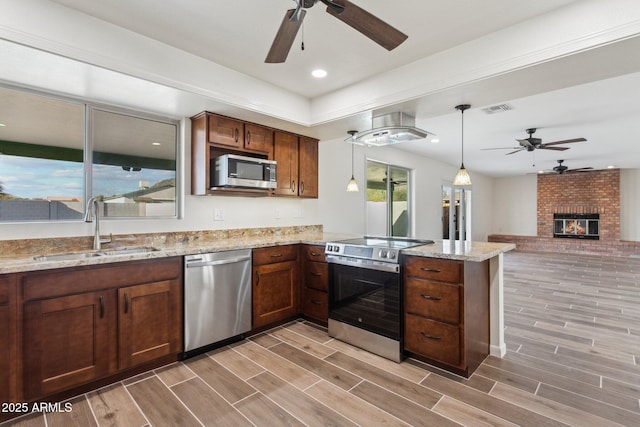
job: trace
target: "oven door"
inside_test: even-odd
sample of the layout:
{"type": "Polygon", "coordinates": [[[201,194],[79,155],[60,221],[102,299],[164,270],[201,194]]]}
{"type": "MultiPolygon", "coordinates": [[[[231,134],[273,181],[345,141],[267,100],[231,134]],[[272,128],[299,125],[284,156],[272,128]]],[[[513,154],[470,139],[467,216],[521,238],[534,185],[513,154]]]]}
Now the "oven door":
{"type": "Polygon", "coordinates": [[[329,319],[341,322],[399,341],[401,337],[401,302],[400,275],[397,271],[393,272],[341,264],[333,262],[327,257],[329,264],[329,319]]]}

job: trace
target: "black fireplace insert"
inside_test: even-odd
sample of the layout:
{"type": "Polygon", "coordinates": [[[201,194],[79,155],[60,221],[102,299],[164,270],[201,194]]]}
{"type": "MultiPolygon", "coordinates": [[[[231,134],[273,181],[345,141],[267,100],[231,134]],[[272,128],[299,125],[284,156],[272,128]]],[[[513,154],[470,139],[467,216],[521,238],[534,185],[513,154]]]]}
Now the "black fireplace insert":
{"type": "Polygon", "coordinates": [[[554,237],[563,238],[573,238],[599,240],[599,214],[578,214],[554,213],[554,237]]]}

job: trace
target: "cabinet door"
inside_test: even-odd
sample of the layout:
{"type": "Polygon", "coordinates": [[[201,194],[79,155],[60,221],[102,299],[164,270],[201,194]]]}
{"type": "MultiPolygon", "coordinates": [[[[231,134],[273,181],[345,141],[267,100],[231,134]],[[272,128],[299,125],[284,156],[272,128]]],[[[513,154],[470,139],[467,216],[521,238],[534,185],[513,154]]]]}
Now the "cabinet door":
{"type": "Polygon", "coordinates": [[[241,121],[225,117],[210,115],[208,118],[208,126],[209,142],[219,145],[242,149],[244,145],[244,123],[241,121]]]}
{"type": "Polygon", "coordinates": [[[300,137],[299,144],[299,190],[298,192],[300,197],[314,198],[318,198],[318,141],[314,139],[304,137],[300,137]]]}
{"type": "Polygon", "coordinates": [[[253,266],[253,328],[260,327],[296,315],[299,311],[298,261],[293,261],[253,266]]]}
{"type": "Polygon", "coordinates": [[[273,151],[273,129],[268,128],[257,125],[246,123],[245,126],[244,148],[249,151],[268,154],[273,151]]]}
{"type": "Polygon", "coordinates": [[[33,399],[56,392],[106,376],[115,368],[115,356],[111,351],[115,346],[115,320],[113,316],[115,303],[115,292],[111,290],[102,292],[92,292],[24,303],[24,391],[26,399],[33,399]]]}
{"type": "Polygon", "coordinates": [[[179,353],[181,349],[182,306],[181,302],[180,289],[178,281],[169,280],[121,288],[118,289],[119,368],[126,369],[161,357],[179,353]]]}
{"type": "Polygon", "coordinates": [[[277,187],[274,194],[286,196],[298,196],[298,136],[279,132],[275,132],[274,141],[274,158],[277,162],[277,187]]]}
{"type": "MultiPolygon", "coordinates": [[[[17,346],[16,335],[16,313],[15,308],[16,282],[15,275],[0,275],[0,326],[0,343],[3,343],[2,351],[0,351],[0,402],[11,402],[17,400],[14,395],[15,391],[16,371],[15,367],[17,346]]],[[[2,414],[0,414],[0,420],[2,420],[2,414]]]]}

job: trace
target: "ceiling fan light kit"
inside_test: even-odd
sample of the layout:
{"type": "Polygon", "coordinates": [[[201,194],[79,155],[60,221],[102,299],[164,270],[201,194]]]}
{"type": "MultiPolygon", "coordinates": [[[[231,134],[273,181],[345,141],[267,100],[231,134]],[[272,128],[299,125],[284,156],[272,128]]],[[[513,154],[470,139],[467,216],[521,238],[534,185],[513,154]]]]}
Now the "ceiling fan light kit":
{"type": "Polygon", "coordinates": [[[464,111],[470,108],[469,104],[456,105],[455,109],[461,111],[461,166],[456,175],[452,184],[457,187],[467,187],[472,185],[470,176],[464,165],[464,111]]]}
{"type": "Polygon", "coordinates": [[[408,36],[360,7],[346,0],[294,0],[297,8],[288,10],[285,14],[280,26],[265,60],[266,63],[283,63],[286,59],[304,19],[307,9],[320,2],[327,6],[326,12],[350,26],[389,51],[394,49],[406,40],[408,36]]]}

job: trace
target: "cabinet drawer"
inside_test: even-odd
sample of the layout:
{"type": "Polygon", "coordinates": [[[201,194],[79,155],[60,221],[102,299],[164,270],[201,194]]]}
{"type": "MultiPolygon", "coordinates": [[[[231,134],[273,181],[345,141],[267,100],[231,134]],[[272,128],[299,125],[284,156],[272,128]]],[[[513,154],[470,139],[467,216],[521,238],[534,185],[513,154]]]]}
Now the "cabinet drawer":
{"type": "Polygon", "coordinates": [[[459,366],[461,362],[461,356],[460,329],[457,327],[416,316],[409,314],[405,314],[405,349],[411,352],[454,366],[459,366]]]}
{"type": "Polygon", "coordinates": [[[314,289],[304,288],[302,305],[303,313],[308,316],[326,322],[328,317],[328,296],[327,292],[319,291],[314,289]]]}
{"type": "Polygon", "coordinates": [[[287,261],[296,260],[298,255],[298,245],[285,245],[283,246],[279,246],[256,249],[253,250],[253,265],[261,265],[287,261]]]}
{"type": "Polygon", "coordinates": [[[322,291],[328,291],[328,264],[320,262],[308,262],[308,260],[305,264],[305,284],[307,287],[322,291]]]}
{"type": "Polygon", "coordinates": [[[457,285],[434,282],[413,278],[408,278],[405,284],[405,309],[407,313],[423,316],[432,319],[456,325],[460,324],[460,291],[461,287],[457,285]]]}
{"type": "Polygon", "coordinates": [[[302,253],[304,258],[310,261],[326,262],[325,251],[325,247],[318,245],[302,245],[302,253]]]}
{"type": "Polygon", "coordinates": [[[460,283],[461,277],[461,272],[463,264],[461,261],[446,260],[433,258],[411,257],[405,258],[405,275],[408,277],[416,277],[433,280],[452,283],[460,283]]]}

